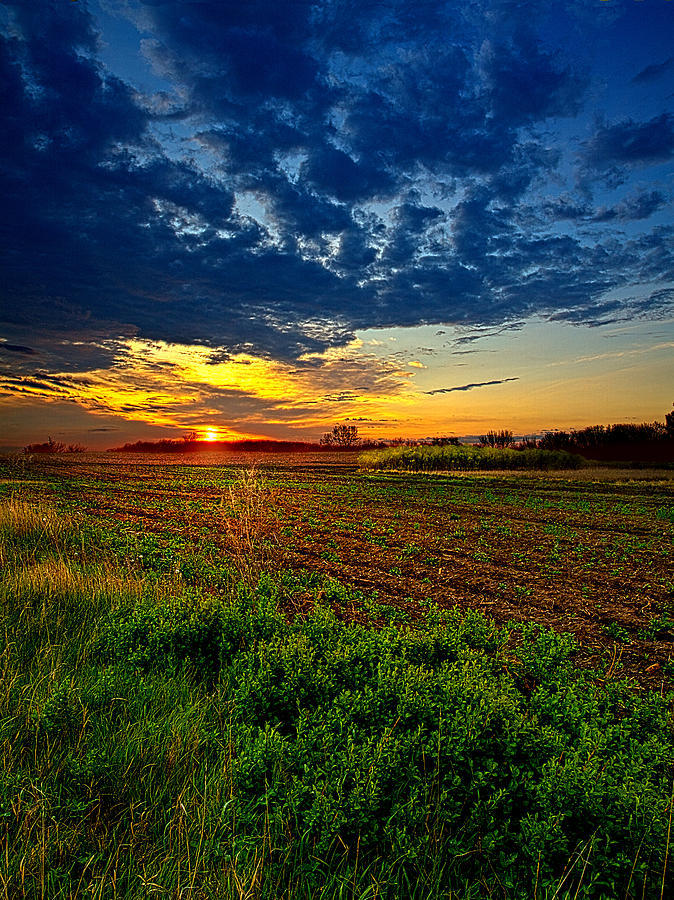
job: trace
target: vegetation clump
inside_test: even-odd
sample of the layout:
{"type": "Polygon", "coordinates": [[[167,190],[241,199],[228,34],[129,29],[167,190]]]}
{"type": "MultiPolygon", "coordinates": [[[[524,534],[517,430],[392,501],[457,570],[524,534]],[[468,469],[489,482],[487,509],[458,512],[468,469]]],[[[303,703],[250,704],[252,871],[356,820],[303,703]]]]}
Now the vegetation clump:
{"type": "Polygon", "coordinates": [[[519,470],[577,469],[584,465],[583,457],[568,452],[533,449],[516,450],[508,448],[457,446],[404,446],[368,451],[359,456],[359,463],[363,469],[374,471],[388,469],[419,471],[519,470]]]}
{"type": "Polygon", "coordinates": [[[63,442],[55,440],[50,436],[46,442],[28,444],[24,449],[25,454],[37,453],[42,454],[69,453],[78,453],[85,452],[86,448],[82,445],[78,443],[74,443],[66,444],[63,442]]]}

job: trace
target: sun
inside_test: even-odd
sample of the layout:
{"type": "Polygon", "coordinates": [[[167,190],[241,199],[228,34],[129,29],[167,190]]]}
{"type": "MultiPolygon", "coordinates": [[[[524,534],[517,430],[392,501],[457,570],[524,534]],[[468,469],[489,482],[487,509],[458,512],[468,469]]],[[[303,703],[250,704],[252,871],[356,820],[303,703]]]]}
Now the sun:
{"type": "Polygon", "coordinates": [[[201,440],[207,442],[214,442],[220,440],[220,434],[218,430],[214,428],[206,428],[202,435],[201,440]]]}

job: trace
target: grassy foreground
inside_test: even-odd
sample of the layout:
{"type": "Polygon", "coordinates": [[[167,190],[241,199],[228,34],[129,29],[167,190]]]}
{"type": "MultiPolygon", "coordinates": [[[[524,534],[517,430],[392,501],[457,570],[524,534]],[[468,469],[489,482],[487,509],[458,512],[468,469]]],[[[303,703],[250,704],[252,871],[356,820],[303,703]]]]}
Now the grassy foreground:
{"type": "MultiPolygon", "coordinates": [[[[131,568],[85,518],[69,529],[51,507],[11,499],[0,505],[1,610],[0,745],[0,898],[35,897],[346,898],[655,898],[668,896],[674,884],[669,858],[674,750],[670,701],[574,667],[572,640],[537,626],[497,627],[480,614],[429,609],[426,619],[407,629],[342,624],[320,601],[325,584],[311,572],[271,575],[233,560],[213,560],[207,583],[181,574],[131,568]],[[291,595],[309,592],[317,602],[312,613],[291,621],[278,612],[291,595]]],[[[242,513],[242,554],[253,550],[242,513]]]]}

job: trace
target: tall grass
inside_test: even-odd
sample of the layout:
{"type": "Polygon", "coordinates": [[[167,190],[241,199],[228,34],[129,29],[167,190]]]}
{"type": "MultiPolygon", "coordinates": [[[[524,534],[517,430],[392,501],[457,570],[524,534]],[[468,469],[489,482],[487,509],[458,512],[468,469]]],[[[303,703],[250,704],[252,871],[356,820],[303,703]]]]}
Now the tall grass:
{"type": "Polygon", "coordinates": [[[363,469],[372,470],[396,469],[415,471],[501,470],[531,470],[576,469],[586,464],[583,457],[563,451],[553,451],[533,449],[520,450],[470,447],[471,446],[405,446],[368,451],[359,456],[359,463],[363,469]]]}
{"type": "Polygon", "coordinates": [[[242,583],[251,587],[270,564],[272,550],[277,546],[279,522],[275,507],[275,497],[269,485],[254,467],[243,471],[235,482],[228,488],[229,502],[227,506],[223,503],[220,510],[225,533],[227,537],[231,564],[242,583]]]}
{"type": "Polygon", "coordinates": [[[674,745],[669,702],[575,669],[573,640],[536,627],[499,628],[481,615],[433,611],[414,631],[345,626],[319,604],[306,619],[285,620],[277,605],[298,583],[269,572],[217,599],[203,586],[129,575],[121,560],[97,561],[97,547],[54,525],[58,517],[11,502],[13,509],[0,509],[2,556],[0,686],[0,898],[288,898],[412,898],[657,898],[673,888],[669,852],[674,745]]]}
{"type": "Polygon", "coordinates": [[[31,505],[14,495],[0,504],[0,563],[3,567],[10,566],[16,561],[24,562],[31,559],[35,560],[42,554],[48,553],[52,555],[62,549],[66,533],[63,520],[54,509],[41,505],[31,505]]]}

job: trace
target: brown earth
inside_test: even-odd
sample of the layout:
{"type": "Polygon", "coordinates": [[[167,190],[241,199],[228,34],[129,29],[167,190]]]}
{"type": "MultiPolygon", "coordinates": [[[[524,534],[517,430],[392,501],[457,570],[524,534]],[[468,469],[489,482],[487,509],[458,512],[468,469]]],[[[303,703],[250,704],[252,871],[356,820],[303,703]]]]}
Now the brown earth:
{"type": "MultiPolygon", "coordinates": [[[[42,462],[18,481],[22,493],[49,498],[64,509],[83,512],[103,526],[121,524],[133,534],[154,534],[163,547],[179,541],[182,553],[208,545],[224,558],[245,552],[244,529],[268,569],[310,570],[331,578],[321,596],[345,620],[410,624],[423,615],[428,604],[479,610],[498,622],[534,622],[574,634],[578,643],[577,662],[631,678],[652,689],[669,689],[674,673],[674,571],[672,567],[672,538],[674,534],[674,471],[587,470],[548,474],[494,473],[438,475],[359,473],[350,454],[341,454],[337,464],[324,457],[309,464],[306,458],[258,460],[258,474],[247,486],[239,480],[243,468],[223,459],[225,465],[155,464],[143,457],[142,464],[93,454],[86,458],[42,462]]],[[[310,591],[288,600],[288,614],[303,614],[314,601],[310,591]]]]}

